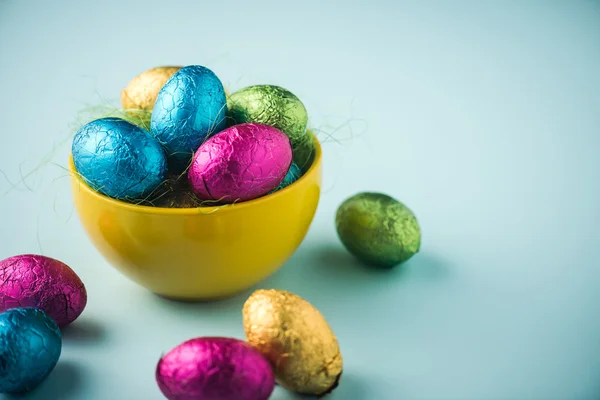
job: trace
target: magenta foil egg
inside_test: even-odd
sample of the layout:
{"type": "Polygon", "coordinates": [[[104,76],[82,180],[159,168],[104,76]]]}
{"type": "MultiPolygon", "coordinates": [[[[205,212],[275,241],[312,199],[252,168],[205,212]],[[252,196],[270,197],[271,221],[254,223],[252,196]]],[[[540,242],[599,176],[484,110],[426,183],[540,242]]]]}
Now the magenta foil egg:
{"type": "Polygon", "coordinates": [[[40,255],[26,254],[11,257],[0,261],[0,312],[15,308],[37,308],[42,310],[57,323],[60,328],[72,323],[82,313],[87,303],[87,293],[84,284],[75,272],[68,266],[62,262],[52,258],[40,255]]]}
{"type": "Polygon", "coordinates": [[[215,135],[202,144],[195,154],[188,173],[188,178],[191,186],[197,196],[204,200],[214,200],[224,203],[250,200],[265,195],[277,187],[285,176],[292,162],[292,148],[288,137],[278,129],[267,125],[254,123],[245,123],[233,126],[215,135]]]}
{"type": "Polygon", "coordinates": [[[259,352],[246,342],[234,338],[218,337],[200,337],[184,342],[170,351],[159,361],[156,371],[156,380],[161,391],[168,400],[267,400],[274,390],[275,382],[274,372],[268,360],[259,352]]]}

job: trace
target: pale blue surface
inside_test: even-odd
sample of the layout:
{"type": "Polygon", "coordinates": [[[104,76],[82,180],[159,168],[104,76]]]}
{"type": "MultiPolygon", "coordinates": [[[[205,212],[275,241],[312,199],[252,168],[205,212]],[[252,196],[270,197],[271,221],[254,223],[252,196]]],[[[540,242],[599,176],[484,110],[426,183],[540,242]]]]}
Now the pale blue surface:
{"type": "MultiPolygon", "coordinates": [[[[345,376],[331,400],[562,400],[597,399],[600,395],[600,7],[599,1],[517,1],[430,3],[420,2],[307,0],[292,6],[281,1],[179,2],[63,2],[0,0],[0,109],[2,113],[0,167],[14,183],[34,168],[53,146],[69,134],[67,126],[83,106],[109,100],[118,104],[119,92],[134,75],[155,65],[204,64],[215,71],[230,91],[252,84],[270,83],[287,87],[304,101],[311,117],[310,125],[321,130],[325,154],[325,190],[315,222],[299,251],[279,273],[261,285],[294,291],[310,300],[324,313],[339,336],[345,360],[345,376]],[[424,234],[422,252],[403,268],[386,273],[363,269],[349,258],[337,240],[333,223],[336,208],[346,197],[363,190],[383,191],[405,202],[418,216],[424,234]]],[[[70,143],[57,147],[54,163],[24,180],[33,192],[22,185],[2,198],[0,257],[41,251],[73,266],[89,288],[89,306],[66,336],[61,360],[42,388],[28,399],[160,400],[153,370],[160,355],[184,340],[201,335],[243,336],[240,311],[244,296],[216,304],[178,304],[158,299],[126,280],[103,261],[86,238],[73,211],[65,165],[70,143]]],[[[278,389],[275,400],[296,398],[278,389]]],[[[0,196],[11,186],[0,178],[0,196]]]]}

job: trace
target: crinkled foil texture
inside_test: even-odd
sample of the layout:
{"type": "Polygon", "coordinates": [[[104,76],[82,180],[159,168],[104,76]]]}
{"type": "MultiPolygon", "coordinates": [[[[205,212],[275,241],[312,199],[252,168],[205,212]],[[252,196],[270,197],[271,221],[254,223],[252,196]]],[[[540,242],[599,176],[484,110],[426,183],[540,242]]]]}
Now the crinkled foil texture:
{"type": "Polygon", "coordinates": [[[324,395],[336,388],[342,374],[343,362],[337,338],[322,314],[308,302],[296,294],[281,290],[265,290],[261,289],[254,292],[246,301],[243,308],[243,322],[247,340],[269,359],[274,366],[277,380],[286,389],[304,394],[324,395]]]}
{"type": "Polygon", "coordinates": [[[150,69],[138,75],[132,79],[121,93],[121,101],[122,105],[125,110],[142,110],[151,111],[153,107],[159,92],[164,85],[175,73],[182,68],[179,66],[162,66],[150,69]]]}
{"type": "Polygon", "coordinates": [[[289,138],[279,130],[268,125],[248,123],[233,126],[212,137],[201,146],[195,155],[191,166],[188,172],[188,178],[193,191],[203,200],[217,200],[223,203],[250,200],[259,197],[268,193],[280,184],[286,175],[292,162],[292,153],[289,138]]]}
{"type": "Polygon", "coordinates": [[[344,201],[339,207],[336,216],[336,228],[340,239],[348,251],[364,262],[375,266],[392,267],[409,259],[420,250],[421,234],[418,222],[412,211],[402,203],[385,194],[365,192],[357,194],[344,201]]]}
{"type": "Polygon", "coordinates": [[[299,179],[302,175],[302,171],[298,165],[293,161],[286,175],[279,185],[273,190],[269,193],[273,193],[277,191],[281,190],[290,185],[299,179]]]}
{"type": "Polygon", "coordinates": [[[78,318],[86,306],[87,302],[87,294],[85,286],[76,273],[68,266],[60,261],[45,256],[26,254],[11,257],[0,261],[0,312],[13,308],[32,307],[41,309],[49,315],[60,327],[64,327],[78,318]]]}
{"type": "Polygon", "coordinates": [[[305,107],[298,97],[285,88],[273,85],[255,85],[240,90],[231,95],[228,104],[228,114],[233,123],[255,122],[273,126],[284,132],[290,139],[294,154],[294,160],[303,171],[309,166],[314,155],[314,141],[307,131],[308,115],[305,107]]]}
{"type": "Polygon", "coordinates": [[[8,310],[0,315],[0,393],[23,393],[32,390],[45,380],[55,367],[60,357],[62,346],[62,335],[54,320],[42,311],[34,308],[19,308],[8,310]]]}
{"type": "Polygon", "coordinates": [[[271,365],[262,355],[247,343],[233,338],[203,337],[190,340],[181,344],[169,352],[159,361],[156,372],[156,379],[163,394],[170,400],[267,400],[274,390],[275,380],[271,365]]]}
{"type": "Polygon", "coordinates": [[[146,130],[150,129],[151,112],[161,87],[182,67],[178,66],[162,66],[147,70],[133,78],[121,92],[121,103],[130,121],[146,130]]]}
{"type": "Polygon", "coordinates": [[[225,92],[222,84],[218,77],[209,69],[202,66],[193,65],[184,67],[174,74],[161,89],[155,102],[151,118],[151,133],[163,145],[168,159],[170,172],[177,173],[185,171],[190,164],[193,154],[206,139],[213,134],[222,130],[226,127],[227,102],[225,92]]]}
{"type": "Polygon", "coordinates": [[[95,120],[83,126],[75,135],[72,146],[72,154],[76,169],[86,182],[93,188],[99,192],[113,198],[130,201],[143,198],[151,193],[163,180],[166,172],[166,160],[163,150],[157,141],[141,128],[119,118],[110,117],[95,120]]]}

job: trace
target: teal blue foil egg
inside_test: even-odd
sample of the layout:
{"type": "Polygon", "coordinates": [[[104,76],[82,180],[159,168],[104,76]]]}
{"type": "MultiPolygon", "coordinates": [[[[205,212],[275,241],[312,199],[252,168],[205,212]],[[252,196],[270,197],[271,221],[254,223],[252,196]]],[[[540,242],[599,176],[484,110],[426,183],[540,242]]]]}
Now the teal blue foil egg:
{"type": "Polygon", "coordinates": [[[167,161],[163,150],[159,143],[145,130],[122,119],[111,117],[95,120],[83,126],[76,134],[73,140],[72,149],[73,162],[77,171],[92,188],[103,194],[113,198],[128,201],[133,201],[144,198],[152,193],[161,183],[165,178],[167,167],[167,161]]]}
{"type": "Polygon", "coordinates": [[[205,67],[197,65],[183,67],[171,77],[160,90],[153,108],[150,125],[150,133],[163,145],[168,160],[169,172],[178,173],[185,171],[190,165],[195,152],[206,139],[216,133],[226,128],[227,104],[225,91],[221,82],[214,72],[205,67]]]}
{"type": "Polygon", "coordinates": [[[280,184],[273,190],[269,194],[273,193],[282,189],[290,185],[299,179],[302,175],[302,171],[298,165],[293,161],[286,175],[280,184]]]}
{"type": "Polygon", "coordinates": [[[27,392],[33,390],[43,382],[54,369],[60,357],[62,349],[62,335],[56,323],[42,310],[34,308],[15,308],[0,314],[0,393],[14,394],[27,392]]]}

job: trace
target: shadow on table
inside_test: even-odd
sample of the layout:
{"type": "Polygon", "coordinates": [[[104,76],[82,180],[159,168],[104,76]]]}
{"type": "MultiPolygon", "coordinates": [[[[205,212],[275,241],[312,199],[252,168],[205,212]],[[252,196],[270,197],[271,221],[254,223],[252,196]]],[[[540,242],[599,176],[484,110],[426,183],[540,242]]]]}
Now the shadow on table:
{"type": "Polygon", "coordinates": [[[452,278],[452,272],[448,262],[435,254],[423,251],[417,254],[405,263],[392,268],[384,268],[369,266],[362,263],[345,250],[341,245],[331,244],[324,244],[319,246],[305,247],[295,254],[282,269],[259,285],[259,287],[284,289],[302,295],[302,293],[310,295],[312,299],[327,301],[344,301],[349,297],[353,299],[372,296],[390,290],[397,290],[406,284],[433,285],[444,282],[452,278]]]}
{"type": "Polygon", "coordinates": [[[35,389],[28,393],[11,395],[0,395],[0,400],[74,400],[83,399],[83,383],[85,367],[74,362],[70,361],[59,361],[50,375],[35,389]]]}
{"type": "Polygon", "coordinates": [[[331,243],[317,246],[304,246],[277,272],[257,285],[229,299],[204,302],[183,302],[167,299],[154,295],[150,295],[155,306],[169,313],[194,314],[214,322],[229,321],[233,318],[239,319],[243,304],[253,291],[260,288],[288,290],[304,297],[306,295],[322,304],[373,296],[389,290],[397,290],[410,282],[428,285],[443,282],[452,277],[448,263],[432,253],[421,252],[403,264],[392,268],[380,268],[364,265],[345,250],[342,246],[331,243]]]}
{"type": "MultiPolygon", "coordinates": [[[[361,400],[372,399],[383,400],[383,398],[377,396],[381,394],[381,389],[388,390],[384,387],[379,387],[382,382],[370,381],[357,375],[344,373],[341,384],[332,392],[323,399],[336,400],[361,400]]],[[[317,396],[303,395],[290,392],[278,386],[269,400],[305,400],[320,399],[317,396]]]]}
{"type": "Polygon", "coordinates": [[[62,332],[64,343],[82,344],[86,345],[90,343],[98,344],[106,339],[106,328],[97,321],[84,317],[80,317],[71,324],[63,328],[62,332]]]}
{"type": "Polygon", "coordinates": [[[186,302],[165,298],[151,293],[147,293],[153,305],[152,306],[169,313],[178,314],[191,314],[197,316],[201,316],[203,320],[207,320],[215,322],[221,322],[230,321],[232,317],[236,319],[240,317],[243,304],[254,289],[251,289],[231,298],[221,300],[194,302],[186,302]]]}
{"type": "Polygon", "coordinates": [[[446,262],[442,261],[438,256],[428,252],[420,252],[404,263],[391,268],[386,268],[367,265],[362,263],[349,253],[342,246],[330,245],[315,249],[314,253],[316,262],[312,265],[319,270],[317,272],[329,275],[333,278],[340,280],[361,281],[365,278],[381,279],[382,278],[386,279],[391,277],[398,278],[417,274],[421,277],[433,282],[447,278],[449,273],[446,262]]]}

